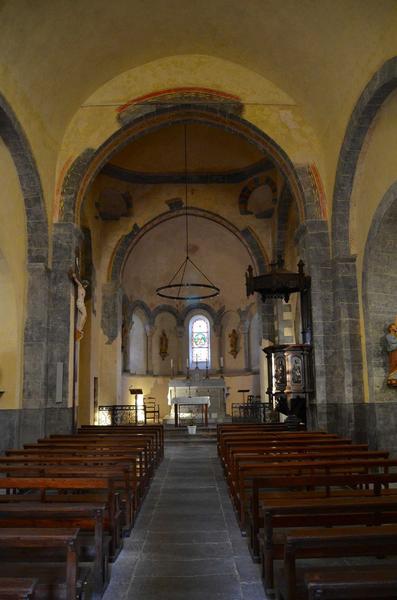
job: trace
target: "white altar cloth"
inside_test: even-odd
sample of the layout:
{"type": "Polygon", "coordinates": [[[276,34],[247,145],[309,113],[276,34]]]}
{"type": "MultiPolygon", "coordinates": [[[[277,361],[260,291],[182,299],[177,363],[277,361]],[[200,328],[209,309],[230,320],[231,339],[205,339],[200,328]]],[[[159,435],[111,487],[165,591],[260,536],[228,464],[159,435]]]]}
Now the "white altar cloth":
{"type": "Polygon", "coordinates": [[[169,399],[168,404],[171,405],[180,404],[185,405],[183,404],[190,405],[206,405],[210,406],[210,396],[180,396],[169,399]]]}

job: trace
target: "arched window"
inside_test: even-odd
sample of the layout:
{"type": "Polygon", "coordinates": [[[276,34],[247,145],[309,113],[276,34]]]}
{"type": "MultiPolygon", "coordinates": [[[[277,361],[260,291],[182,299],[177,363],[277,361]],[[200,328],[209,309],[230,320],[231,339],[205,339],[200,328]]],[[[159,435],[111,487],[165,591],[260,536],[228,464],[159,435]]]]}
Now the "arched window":
{"type": "Polygon", "coordinates": [[[210,324],[208,319],[202,315],[196,315],[191,318],[189,325],[189,351],[190,365],[193,369],[197,364],[200,368],[204,368],[207,364],[210,368],[210,324]]]}

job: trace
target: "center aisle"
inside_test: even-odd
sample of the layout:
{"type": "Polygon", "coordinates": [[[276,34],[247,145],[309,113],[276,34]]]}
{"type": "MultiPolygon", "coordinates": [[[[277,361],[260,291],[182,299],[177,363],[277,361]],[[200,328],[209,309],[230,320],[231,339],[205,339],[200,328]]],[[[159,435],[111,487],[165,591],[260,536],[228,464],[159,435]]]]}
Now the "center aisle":
{"type": "Polygon", "coordinates": [[[130,538],[124,540],[124,548],[112,569],[111,582],[102,600],[122,600],[126,598],[133,600],[266,600],[257,566],[252,562],[246,544],[238,528],[214,444],[178,444],[166,443],[165,460],[157,471],[130,538]]]}

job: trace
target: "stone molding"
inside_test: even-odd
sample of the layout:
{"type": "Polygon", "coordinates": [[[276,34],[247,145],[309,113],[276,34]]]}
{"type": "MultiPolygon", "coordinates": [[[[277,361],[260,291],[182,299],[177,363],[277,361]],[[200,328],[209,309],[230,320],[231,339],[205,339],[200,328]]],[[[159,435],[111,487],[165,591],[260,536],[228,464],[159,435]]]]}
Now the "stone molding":
{"type": "Polygon", "coordinates": [[[397,57],[392,57],[375,73],[362,92],[354,108],[348,123],[340,151],[336,173],[334,189],[332,219],[332,243],[334,256],[346,256],[350,254],[349,228],[350,220],[350,202],[352,189],[358,161],[364,140],[375,116],[387,98],[397,87],[397,57]]]}

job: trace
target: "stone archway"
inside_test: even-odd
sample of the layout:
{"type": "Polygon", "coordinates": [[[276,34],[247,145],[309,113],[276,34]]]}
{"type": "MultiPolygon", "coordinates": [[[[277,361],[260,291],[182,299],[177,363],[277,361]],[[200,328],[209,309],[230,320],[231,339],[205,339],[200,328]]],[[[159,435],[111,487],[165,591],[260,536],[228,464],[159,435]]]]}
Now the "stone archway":
{"type": "MultiPolygon", "coordinates": [[[[318,194],[314,188],[309,166],[295,167],[284,151],[268,136],[252,124],[222,106],[216,109],[213,104],[208,106],[203,102],[161,106],[151,105],[143,116],[141,110],[138,115],[128,115],[121,128],[96,150],[87,149],[72,165],[64,181],[61,201],[60,220],[54,227],[54,245],[61,249],[64,263],[72,258],[72,246],[78,233],[79,211],[87,192],[96,176],[115,153],[133,141],[149,133],[173,123],[203,123],[209,126],[223,129],[243,138],[266,154],[271,156],[274,163],[282,172],[297,204],[300,222],[306,224],[301,233],[301,243],[304,247],[307,269],[312,273],[314,282],[313,289],[316,296],[316,309],[314,333],[314,339],[318,352],[316,363],[318,367],[318,386],[321,391],[327,387],[326,370],[329,362],[324,344],[324,328],[328,327],[330,303],[326,290],[329,285],[329,245],[327,225],[323,218],[318,194]]],[[[103,291],[103,302],[104,312],[108,315],[111,311],[118,319],[120,295],[119,284],[116,280],[122,266],[122,259],[132,240],[125,236],[118,249],[109,274],[109,283],[105,284],[103,291]]],[[[120,325],[117,320],[107,334],[110,341],[115,339],[120,325]]],[[[66,296],[70,283],[63,277],[63,285],[58,286],[58,290],[66,296]]],[[[66,361],[66,339],[63,343],[63,354],[66,361]]],[[[245,241],[250,245],[249,232],[246,232],[245,241]]],[[[140,233],[135,227],[131,237],[140,233]]],[[[65,316],[69,306],[62,309],[65,316]]],[[[258,248],[251,253],[258,255],[258,248]]],[[[59,281],[62,276],[59,272],[59,281]]]]}
{"type": "Polygon", "coordinates": [[[193,104],[181,104],[159,108],[153,104],[145,115],[132,117],[104,143],[97,150],[87,149],[75,160],[67,173],[63,183],[59,221],[65,223],[79,223],[79,209],[92,182],[104,165],[113,155],[124,147],[142,136],[173,123],[203,123],[209,126],[220,128],[244,138],[263,152],[271,156],[274,162],[284,174],[289,183],[298,205],[301,219],[321,219],[321,207],[316,205],[312,192],[313,187],[310,182],[305,181],[304,174],[305,168],[296,168],[283,150],[277,143],[251,123],[224,108],[214,109],[212,105],[207,106],[203,103],[193,104]]]}
{"type": "Polygon", "coordinates": [[[350,199],[358,161],[365,138],[375,116],[387,98],[397,87],[397,57],[393,57],[384,63],[380,69],[375,73],[362,92],[355,106],[348,123],[339,156],[334,187],[332,226],[332,244],[334,257],[345,257],[350,255],[349,227],[350,219],[350,199]]]}
{"type": "Polygon", "coordinates": [[[334,296],[334,310],[333,337],[330,337],[330,343],[338,343],[338,352],[334,356],[334,372],[343,390],[342,403],[333,392],[331,421],[334,429],[338,428],[341,433],[352,435],[358,440],[365,440],[365,430],[366,408],[364,404],[363,369],[361,341],[359,303],[355,255],[351,256],[349,235],[350,225],[350,208],[351,194],[359,158],[366,135],[375,116],[388,96],[397,86],[397,56],[386,61],[368,83],[357,101],[347,126],[338,161],[334,189],[332,223],[332,273],[334,296]]]}
{"type": "MultiPolygon", "coordinates": [[[[184,209],[180,209],[158,215],[156,218],[150,221],[140,228],[135,224],[131,231],[120,239],[112,256],[108,271],[109,275],[109,280],[115,284],[120,282],[123,266],[128,258],[129,254],[137,243],[152,229],[171,219],[177,218],[185,214],[184,209]]],[[[251,258],[255,273],[258,274],[265,271],[269,263],[269,260],[264,249],[251,230],[247,227],[241,230],[219,215],[196,207],[188,208],[188,215],[199,217],[216,222],[229,231],[236,237],[247,250],[251,258]]]]}
{"type": "Polygon", "coordinates": [[[0,94],[0,135],[9,151],[15,166],[19,181],[25,206],[27,234],[27,301],[23,348],[23,376],[22,409],[20,413],[20,442],[35,439],[44,433],[46,416],[44,408],[47,402],[47,329],[48,307],[48,221],[40,178],[29,142],[13,110],[4,97],[0,94]]]}
{"type": "Polygon", "coordinates": [[[385,336],[387,325],[394,321],[397,313],[395,280],[391,275],[391,271],[397,261],[397,239],[395,231],[395,225],[397,221],[397,181],[388,190],[381,201],[375,213],[368,236],[365,251],[363,269],[363,303],[365,324],[369,391],[369,411],[368,415],[371,421],[371,425],[368,429],[373,447],[378,447],[378,436],[383,446],[387,445],[396,450],[395,432],[397,424],[396,413],[397,402],[396,389],[387,387],[386,382],[388,359],[385,344],[385,336]]]}

